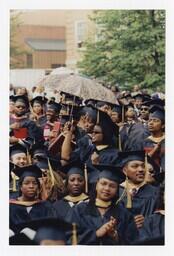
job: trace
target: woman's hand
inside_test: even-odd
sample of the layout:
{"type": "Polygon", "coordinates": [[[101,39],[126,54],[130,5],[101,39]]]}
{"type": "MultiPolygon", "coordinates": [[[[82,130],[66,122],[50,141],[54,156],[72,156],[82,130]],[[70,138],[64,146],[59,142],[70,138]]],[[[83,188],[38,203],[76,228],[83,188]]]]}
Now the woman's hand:
{"type": "Polygon", "coordinates": [[[143,226],[144,220],[144,216],[142,215],[137,215],[134,217],[134,221],[135,223],[137,228],[141,228],[143,226]]]}
{"type": "Polygon", "coordinates": [[[111,236],[112,237],[114,235],[115,231],[116,224],[116,220],[115,218],[111,216],[110,221],[109,221],[100,227],[96,232],[96,236],[98,237],[102,237],[107,234],[111,236]]]}

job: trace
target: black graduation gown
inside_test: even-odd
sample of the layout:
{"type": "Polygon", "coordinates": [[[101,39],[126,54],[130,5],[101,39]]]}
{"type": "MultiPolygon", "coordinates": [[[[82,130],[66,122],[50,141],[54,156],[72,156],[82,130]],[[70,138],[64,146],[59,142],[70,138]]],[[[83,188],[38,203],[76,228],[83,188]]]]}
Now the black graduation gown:
{"type": "Polygon", "coordinates": [[[15,233],[20,231],[18,227],[20,224],[36,219],[48,217],[55,217],[55,210],[52,205],[49,201],[39,201],[36,203],[32,205],[32,209],[28,212],[27,211],[27,207],[23,205],[14,203],[13,201],[10,201],[9,211],[10,221],[10,227],[15,233]]]}
{"type": "MultiPolygon", "coordinates": [[[[146,184],[141,187],[140,187],[138,191],[132,199],[132,208],[128,209],[134,216],[141,214],[144,216],[148,216],[154,212],[158,207],[160,202],[160,198],[159,187],[155,187],[149,184],[146,184]]],[[[127,201],[127,196],[126,195],[120,203],[124,205],[124,207],[126,207],[127,201]]],[[[122,193],[124,188],[120,186],[119,191],[119,195],[120,197],[122,193]]]]}
{"type": "MultiPolygon", "coordinates": [[[[84,201],[81,201],[80,201],[76,203],[77,204],[71,202],[71,204],[64,198],[60,200],[56,200],[58,201],[54,202],[53,207],[54,207],[56,211],[56,215],[58,218],[67,222],[71,221],[72,216],[73,212],[73,209],[75,206],[76,205],[84,201]]],[[[83,200],[85,201],[87,200],[83,200]]]]}
{"type": "Polygon", "coordinates": [[[144,146],[144,142],[145,138],[149,135],[149,132],[147,128],[140,122],[135,122],[131,124],[126,123],[120,131],[121,147],[123,152],[124,151],[139,151],[143,150],[144,146]]]}
{"type": "Polygon", "coordinates": [[[165,216],[159,212],[156,212],[151,215],[145,218],[143,227],[139,230],[139,244],[140,242],[143,244],[159,244],[163,245],[164,243],[164,226],[165,216]]]}
{"type": "Polygon", "coordinates": [[[85,245],[123,245],[128,244],[136,238],[138,234],[138,232],[134,222],[131,214],[125,209],[120,205],[112,207],[105,213],[102,218],[96,206],[92,205],[89,203],[81,203],[73,208],[73,216],[72,221],[76,223],[79,227],[78,232],[78,244],[85,245]],[[108,236],[105,236],[101,238],[96,238],[96,230],[100,228],[104,224],[109,221],[111,216],[115,217],[117,220],[117,230],[119,238],[119,242],[114,241],[113,239],[108,236]]]}

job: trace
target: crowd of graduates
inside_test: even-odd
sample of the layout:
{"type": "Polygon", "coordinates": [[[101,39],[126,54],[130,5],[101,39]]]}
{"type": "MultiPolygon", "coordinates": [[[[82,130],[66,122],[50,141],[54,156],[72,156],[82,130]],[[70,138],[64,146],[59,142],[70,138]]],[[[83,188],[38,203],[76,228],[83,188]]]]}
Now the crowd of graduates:
{"type": "Polygon", "coordinates": [[[9,153],[9,210],[10,226],[9,241],[10,245],[164,245],[164,219],[165,157],[165,103],[164,94],[154,93],[150,95],[138,88],[131,92],[125,91],[115,91],[115,104],[95,99],[85,99],[62,91],[56,93],[54,97],[49,97],[46,92],[28,93],[26,87],[10,90],[10,125],[9,142],[10,146],[9,153]]]}

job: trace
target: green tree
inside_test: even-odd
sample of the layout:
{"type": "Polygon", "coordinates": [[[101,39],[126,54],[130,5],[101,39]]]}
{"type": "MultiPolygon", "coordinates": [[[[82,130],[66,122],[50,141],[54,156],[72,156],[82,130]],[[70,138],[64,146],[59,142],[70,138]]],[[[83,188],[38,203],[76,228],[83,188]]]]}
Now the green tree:
{"type": "Polygon", "coordinates": [[[11,12],[10,19],[10,68],[17,68],[21,66],[21,56],[27,53],[27,51],[20,45],[19,44],[16,40],[17,33],[19,33],[19,28],[22,23],[20,19],[20,12],[16,13],[15,14],[12,10],[11,12]]]}
{"type": "Polygon", "coordinates": [[[85,44],[85,49],[83,53],[82,61],[77,64],[82,73],[86,74],[86,75],[102,79],[107,83],[113,84],[118,83],[122,86],[129,88],[134,84],[138,83],[144,88],[154,88],[157,86],[163,87],[165,82],[165,10],[105,10],[103,11],[96,11],[91,19],[95,22],[97,28],[99,28],[100,33],[97,40],[90,38],[85,44]]]}

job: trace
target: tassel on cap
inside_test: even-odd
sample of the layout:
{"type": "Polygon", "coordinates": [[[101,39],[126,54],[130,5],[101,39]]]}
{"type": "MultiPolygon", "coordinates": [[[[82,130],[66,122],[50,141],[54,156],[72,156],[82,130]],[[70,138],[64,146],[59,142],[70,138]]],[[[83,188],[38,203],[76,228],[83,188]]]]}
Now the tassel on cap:
{"type": "Polygon", "coordinates": [[[48,159],[48,163],[49,173],[51,178],[52,188],[54,186],[55,182],[53,171],[53,170],[51,166],[49,158],[48,159]]]}
{"type": "Polygon", "coordinates": [[[131,195],[129,191],[129,187],[128,178],[126,175],[126,186],[127,200],[126,208],[130,209],[131,207],[132,209],[132,199],[131,195]]]}
{"type": "Polygon", "coordinates": [[[72,223],[73,228],[72,233],[72,245],[77,245],[77,234],[76,223],[72,223]]]}
{"type": "Polygon", "coordinates": [[[27,157],[28,165],[31,165],[32,163],[31,157],[27,148],[27,157]]]}
{"type": "Polygon", "coordinates": [[[122,123],[124,123],[124,113],[125,109],[124,111],[124,105],[122,105],[122,123]]]}
{"type": "Polygon", "coordinates": [[[119,141],[119,151],[122,151],[121,141],[121,137],[119,133],[118,137],[119,141]]]}
{"type": "Polygon", "coordinates": [[[86,163],[85,163],[84,167],[84,171],[85,185],[85,192],[87,195],[88,191],[88,180],[87,167],[86,163]]]}
{"type": "Polygon", "coordinates": [[[17,191],[16,184],[17,177],[16,176],[13,172],[11,172],[12,180],[13,180],[12,191],[15,192],[17,191]]]}

